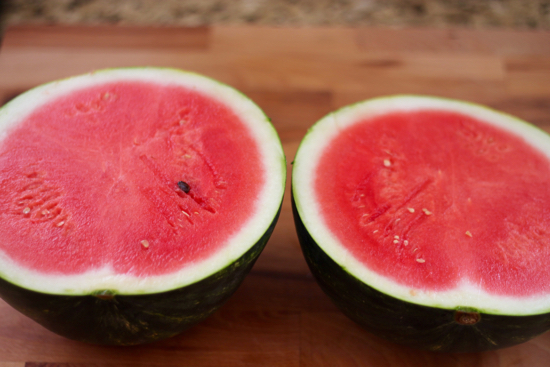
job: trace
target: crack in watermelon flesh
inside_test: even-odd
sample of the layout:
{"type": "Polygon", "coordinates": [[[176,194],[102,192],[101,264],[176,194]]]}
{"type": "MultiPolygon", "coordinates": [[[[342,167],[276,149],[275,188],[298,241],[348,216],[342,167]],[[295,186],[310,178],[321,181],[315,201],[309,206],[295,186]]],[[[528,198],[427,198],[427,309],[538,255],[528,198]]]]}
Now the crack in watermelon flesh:
{"type": "Polygon", "coordinates": [[[18,264],[47,274],[74,274],[109,266],[117,273],[141,276],[166,274],[213,255],[243,225],[254,211],[257,198],[264,184],[264,173],[257,144],[245,125],[232,111],[220,103],[195,91],[179,86],[133,81],[118,81],[86,88],[58,98],[33,112],[4,139],[0,148],[0,238],[0,249],[18,264]],[[183,180],[189,187],[189,192],[183,192],[177,184],[183,180]]]}
{"type": "Polygon", "coordinates": [[[368,268],[403,285],[426,291],[441,291],[453,289],[466,281],[493,294],[515,296],[530,296],[550,292],[550,171],[549,158],[531,147],[521,139],[496,127],[460,113],[434,110],[388,113],[370,118],[342,129],[321,155],[315,169],[314,194],[319,203],[322,220],[350,253],[368,268]]]}

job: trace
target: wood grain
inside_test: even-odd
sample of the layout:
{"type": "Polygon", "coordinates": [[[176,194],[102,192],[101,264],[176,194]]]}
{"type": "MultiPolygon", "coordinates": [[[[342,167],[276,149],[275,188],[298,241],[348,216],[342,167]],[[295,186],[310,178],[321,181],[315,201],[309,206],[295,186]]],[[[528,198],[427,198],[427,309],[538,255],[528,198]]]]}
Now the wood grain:
{"type": "MultiPolygon", "coordinates": [[[[19,26],[7,30],[0,53],[0,104],[38,84],[100,68],[149,65],[175,67],[199,72],[227,83],[247,94],[270,116],[282,140],[290,171],[292,159],[307,128],[326,113],[350,103],[381,95],[408,93],[437,95],[483,103],[526,119],[550,132],[550,33],[506,30],[339,28],[275,28],[271,27],[153,28],[19,26]]],[[[74,342],[52,334],[0,301],[0,367],[183,366],[467,366],[547,366],[550,360],[550,333],[522,345],[493,352],[462,355],[433,354],[399,347],[364,331],[340,313],[318,287],[304,262],[294,230],[289,199],[290,173],[281,218],[267,247],[239,290],[221,310],[208,320],[177,337],[145,346],[125,348],[101,347],[74,342]]]]}

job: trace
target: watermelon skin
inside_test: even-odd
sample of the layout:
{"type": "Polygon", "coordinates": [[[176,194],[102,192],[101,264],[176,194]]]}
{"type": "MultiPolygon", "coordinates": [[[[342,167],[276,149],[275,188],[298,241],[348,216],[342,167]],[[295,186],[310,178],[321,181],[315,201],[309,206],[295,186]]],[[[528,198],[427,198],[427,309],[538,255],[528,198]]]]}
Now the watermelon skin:
{"type": "Polygon", "coordinates": [[[70,339],[96,344],[125,346],[149,343],[176,335],[205,319],[221,307],[237,289],[251,269],[265,246],[273,231],[280,213],[280,209],[272,223],[263,236],[246,253],[223,269],[193,284],[177,289],[161,293],[137,295],[110,295],[108,291],[82,296],[72,296],[41,293],[23,288],[0,278],[0,294],[3,300],[16,309],[51,331],[70,339]]]}
{"type": "Polygon", "coordinates": [[[292,196],[292,206],[295,224],[301,247],[308,266],[322,289],[342,312],[365,329],[376,335],[393,342],[413,348],[433,351],[458,353],[486,351],[507,347],[522,343],[550,330],[550,313],[536,315],[522,316],[499,315],[480,312],[475,314],[480,320],[472,325],[459,324],[456,320],[457,312],[476,311],[445,309],[414,304],[385,294],[369,286],[350,274],[327,255],[317,244],[305,227],[298,213],[295,202],[292,196]]]}

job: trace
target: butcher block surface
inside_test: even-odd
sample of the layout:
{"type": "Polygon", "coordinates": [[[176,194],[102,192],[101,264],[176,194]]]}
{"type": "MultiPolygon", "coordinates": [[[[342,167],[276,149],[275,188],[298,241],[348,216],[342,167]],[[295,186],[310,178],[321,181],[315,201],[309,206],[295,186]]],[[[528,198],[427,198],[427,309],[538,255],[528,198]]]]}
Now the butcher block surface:
{"type": "Polygon", "coordinates": [[[527,366],[550,366],[550,332],[521,345],[497,351],[471,354],[438,354],[414,350],[389,343],[365,331],[344,316],[322,292],[312,277],[302,256],[293,223],[289,196],[291,162],[301,139],[312,124],[334,109],[372,97],[395,94],[423,94],[462,99],[484,104],[508,112],[550,131],[550,32],[498,30],[345,28],[275,28],[246,26],[190,28],[167,28],[52,26],[15,26],[6,31],[0,51],[0,105],[26,90],[42,83],[102,68],[137,66],[174,67],[198,72],[231,85],[246,94],[266,112],[280,135],[288,162],[287,190],[280,218],[272,238],[244,283],[224,307],[207,320],[176,337],[144,346],[128,347],[107,347],[84,344],[55,335],[0,301],[0,367],[168,366],[371,366],[376,367],[415,366],[527,366]]]}

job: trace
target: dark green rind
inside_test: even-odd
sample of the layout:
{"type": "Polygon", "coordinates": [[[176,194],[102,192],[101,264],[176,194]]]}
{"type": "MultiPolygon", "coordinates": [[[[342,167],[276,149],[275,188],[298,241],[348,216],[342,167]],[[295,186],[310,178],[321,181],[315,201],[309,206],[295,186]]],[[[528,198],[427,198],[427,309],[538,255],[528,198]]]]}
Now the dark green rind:
{"type": "Polygon", "coordinates": [[[140,295],[111,295],[103,293],[100,297],[95,295],[73,296],[45,294],[29,290],[0,279],[0,296],[13,307],[53,332],[68,338],[89,343],[112,345],[133,345],[147,343],[167,338],[178,334],[208,317],[221,307],[239,287],[265,246],[274,229],[280,212],[280,207],[278,212],[270,226],[258,242],[236,261],[220,271],[196,283],[177,289],[161,293],[140,295]]]}
{"type": "Polygon", "coordinates": [[[455,321],[455,310],[451,310],[424,306],[411,303],[392,297],[372,288],[350,274],[327,255],[315,242],[302,222],[292,196],[292,205],[295,224],[303,253],[311,271],[320,286],[342,312],[370,332],[393,342],[415,348],[441,352],[476,352],[497,349],[522,343],[550,329],[550,313],[526,316],[508,316],[481,313],[479,322],[472,325],[462,325],[455,321]]]}

